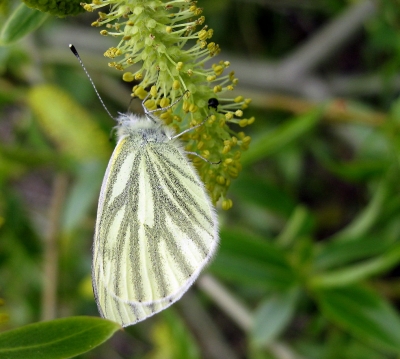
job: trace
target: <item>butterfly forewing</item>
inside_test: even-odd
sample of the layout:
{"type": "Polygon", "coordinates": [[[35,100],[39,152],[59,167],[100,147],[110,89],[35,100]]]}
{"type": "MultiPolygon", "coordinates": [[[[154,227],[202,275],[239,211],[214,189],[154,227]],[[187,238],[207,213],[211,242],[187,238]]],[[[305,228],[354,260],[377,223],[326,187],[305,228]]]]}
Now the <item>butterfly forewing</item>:
{"type": "Polygon", "coordinates": [[[135,131],[120,139],[110,161],[102,187],[99,204],[94,245],[93,274],[93,285],[97,303],[102,316],[120,323],[124,326],[133,324],[150,316],[164,309],[180,298],[195,280],[216,249],[218,238],[218,226],[213,207],[195,170],[176,141],[170,141],[163,134],[163,127],[157,126],[157,136],[146,137],[147,132],[135,131]]]}

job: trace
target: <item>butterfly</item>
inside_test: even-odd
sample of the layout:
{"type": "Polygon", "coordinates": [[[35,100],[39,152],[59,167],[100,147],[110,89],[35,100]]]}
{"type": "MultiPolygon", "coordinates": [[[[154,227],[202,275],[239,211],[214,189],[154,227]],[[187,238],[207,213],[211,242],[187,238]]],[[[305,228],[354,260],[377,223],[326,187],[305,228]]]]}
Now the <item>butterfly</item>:
{"type": "MultiPolygon", "coordinates": [[[[188,129],[177,135],[171,128],[164,125],[154,113],[174,106],[182,97],[166,108],[150,111],[143,105],[145,115],[121,114],[117,119],[117,143],[109,162],[102,184],[98,206],[93,247],[92,282],[94,294],[101,316],[127,326],[137,323],[163,310],[181,298],[194,282],[216,251],[219,240],[217,215],[203,184],[187,155],[179,138],[184,133],[193,129],[188,129]]],[[[70,45],[72,51],[84,67],[74,47],[70,45]]]]}

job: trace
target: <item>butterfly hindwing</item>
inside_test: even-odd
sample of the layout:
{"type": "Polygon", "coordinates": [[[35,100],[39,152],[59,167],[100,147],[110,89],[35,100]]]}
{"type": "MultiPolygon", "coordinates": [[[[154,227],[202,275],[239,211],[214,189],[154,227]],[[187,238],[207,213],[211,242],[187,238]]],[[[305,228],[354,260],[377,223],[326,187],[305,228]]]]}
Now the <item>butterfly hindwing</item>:
{"type": "Polygon", "coordinates": [[[214,254],[218,241],[218,226],[215,212],[202,183],[197,174],[176,140],[169,140],[165,135],[162,126],[152,126],[141,131],[136,129],[120,139],[110,160],[101,190],[93,251],[93,286],[98,306],[102,316],[120,323],[124,326],[130,325],[142,320],[166,308],[176,301],[185,293],[214,254]]]}

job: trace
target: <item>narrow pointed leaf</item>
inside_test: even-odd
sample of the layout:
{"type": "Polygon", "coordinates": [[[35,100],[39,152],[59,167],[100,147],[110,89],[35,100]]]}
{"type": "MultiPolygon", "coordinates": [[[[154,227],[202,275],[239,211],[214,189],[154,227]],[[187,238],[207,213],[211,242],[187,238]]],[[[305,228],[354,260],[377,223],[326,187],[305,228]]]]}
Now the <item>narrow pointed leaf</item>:
{"type": "Polygon", "coordinates": [[[241,158],[241,162],[243,166],[249,165],[278,151],[292,142],[303,136],[313,128],[316,126],[321,116],[321,109],[317,109],[300,116],[295,117],[289,121],[273,130],[255,139],[248,150],[244,152],[241,158]]]}
{"type": "Polygon", "coordinates": [[[354,285],[341,288],[319,290],[316,292],[319,305],[325,315],[351,333],[368,344],[374,344],[379,347],[386,347],[400,353],[400,317],[393,307],[386,301],[375,293],[363,287],[354,285]]]}
{"type": "Polygon", "coordinates": [[[296,288],[280,293],[276,293],[262,303],[254,314],[254,324],[252,330],[252,338],[256,345],[262,346],[267,345],[276,339],[279,334],[283,331],[290,321],[295,311],[297,300],[299,296],[299,292],[297,288],[296,288]]]}
{"type": "Polygon", "coordinates": [[[17,41],[26,35],[30,33],[40,26],[47,18],[48,14],[39,11],[35,9],[31,9],[24,4],[20,4],[11,15],[3,26],[2,30],[0,34],[0,43],[3,45],[7,45],[17,41]]]}
{"type": "Polygon", "coordinates": [[[118,324],[100,318],[92,317],[71,317],[32,324],[16,329],[7,331],[0,334],[0,358],[5,359],[59,359],[70,358],[93,349],[111,337],[113,333],[121,328],[118,324]]]}

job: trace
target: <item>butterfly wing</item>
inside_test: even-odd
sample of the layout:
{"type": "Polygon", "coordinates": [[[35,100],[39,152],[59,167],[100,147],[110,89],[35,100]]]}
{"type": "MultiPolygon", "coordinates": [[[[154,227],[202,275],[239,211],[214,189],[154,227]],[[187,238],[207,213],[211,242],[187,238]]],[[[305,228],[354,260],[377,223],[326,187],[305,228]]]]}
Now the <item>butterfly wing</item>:
{"type": "Polygon", "coordinates": [[[99,203],[93,251],[93,286],[96,299],[101,315],[124,326],[130,325],[142,320],[166,308],[179,299],[193,283],[203,268],[213,255],[218,243],[218,225],[215,212],[201,181],[192,165],[174,142],[151,143],[141,147],[134,137],[127,137],[120,140],[112,156],[103,183],[99,203]]]}

